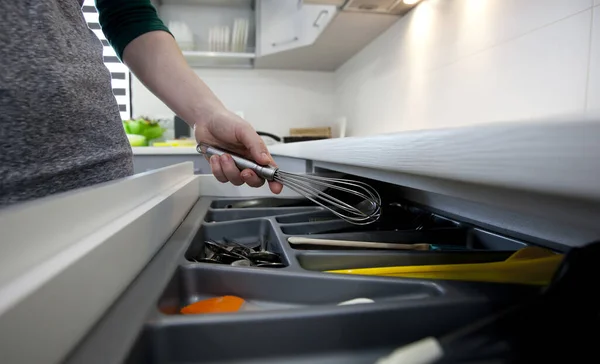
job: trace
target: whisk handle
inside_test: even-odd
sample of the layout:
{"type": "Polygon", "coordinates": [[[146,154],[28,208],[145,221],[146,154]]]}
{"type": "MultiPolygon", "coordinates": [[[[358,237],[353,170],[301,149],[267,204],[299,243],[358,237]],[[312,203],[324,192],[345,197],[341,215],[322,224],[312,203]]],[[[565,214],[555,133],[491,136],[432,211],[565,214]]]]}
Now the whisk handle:
{"type": "Polygon", "coordinates": [[[268,180],[273,180],[277,168],[266,166],[262,166],[254,162],[232,153],[221,149],[204,144],[199,144],[196,148],[199,153],[204,154],[209,156],[216,155],[220,156],[226,154],[230,154],[239,170],[247,169],[251,169],[255,172],[260,176],[268,180]]]}

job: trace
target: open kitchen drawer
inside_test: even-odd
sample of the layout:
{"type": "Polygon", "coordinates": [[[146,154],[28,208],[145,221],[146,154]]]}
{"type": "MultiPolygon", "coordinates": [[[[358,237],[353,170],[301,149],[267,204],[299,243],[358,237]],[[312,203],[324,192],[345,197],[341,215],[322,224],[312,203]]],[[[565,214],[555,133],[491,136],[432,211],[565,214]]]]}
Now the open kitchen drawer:
{"type": "MultiPolygon", "coordinates": [[[[198,232],[188,243],[172,241],[167,244],[180,244],[177,268],[170,276],[158,299],[153,301],[143,330],[126,363],[298,362],[313,363],[371,363],[397,346],[431,335],[439,335],[466,324],[505,305],[516,302],[537,291],[540,287],[520,285],[339,275],[319,272],[324,269],[363,266],[502,261],[526,243],[493,234],[433,215],[428,214],[429,228],[418,218],[424,211],[405,211],[396,222],[383,221],[370,228],[357,228],[330,216],[319,208],[307,206],[234,208],[230,205],[247,200],[200,198],[198,212],[189,218],[202,220],[198,232]],[[337,230],[344,230],[347,237],[353,234],[364,237],[366,229],[381,229],[404,240],[410,234],[413,241],[449,238],[454,243],[472,247],[462,251],[442,252],[418,251],[400,252],[361,250],[334,250],[294,249],[286,240],[290,233],[332,237],[337,230]],[[286,266],[278,268],[233,266],[194,261],[202,254],[205,240],[233,239],[242,244],[251,244],[259,239],[262,233],[266,236],[268,250],[280,253],[286,266]],[[194,301],[222,295],[234,295],[244,298],[248,305],[241,313],[183,315],[178,310],[194,301]],[[349,306],[337,306],[340,302],[363,297],[370,298],[376,302],[349,306]],[[310,222],[311,216],[330,219],[310,222]]],[[[271,203],[272,199],[262,198],[248,201],[271,203]]],[[[291,205],[307,205],[302,201],[289,199],[291,205]]]]}
{"type": "MultiPolygon", "coordinates": [[[[444,335],[512,304],[518,303],[539,292],[541,286],[437,279],[416,279],[327,273],[328,270],[382,266],[406,266],[500,262],[530,243],[431,211],[425,206],[397,198],[393,192],[385,192],[384,196],[384,216],[375,224],[360,227],[348,224],[302,198],[245,197],[241,198],[201,196],[175,231],[67,358],[66,363],[259,363],[373,363],[398,347],[426,337],[444,335]],[[207,250],[206,241],[234,240],[243,245],[254,246],[263,237],[267,249],[280,255],[283,267],[248,267],[202,262],[207,250]],[[291,246],[287,239],[293,236],[309,236],[313,238],[440,244],[443,249],[435,251],[399,251],[302,246],[291,246]],[[247,300],[243,310],[236,313],[184,315],[179,310],[195,301],[223,295],[235,295],[247,300]],[[356,298],[369,298],[374,302],[349,305],[338,304],[356,298]],[[444,251],[444,243],[455,248],[444,251]]],[[[387,186],[379,191],[395,191],[387,186]]]]}
{"type": "Polygon", "coordinates": [[[475,225],[450,218],[409,201],[398,201],[389,185],[377,188],[384,193],[384,217],[372,225],[359,227],[346,223],[308,201],[298,198],[261,198],[201,197],[178,229],[119,300],[97,330],[72,356],[70,362],[89,362],[94,357],[108,360],[106,346],[92,346],[124,336],[123,330],[130,330],[130,343],[120,345],[124,363],[289,363],[373,363],[396,348],[427,336],[442,335],[539,292],[541,286],[529,285],[334,274],[324,271],[337,269],[400,265],[426,265],[498,262],[531,243],[496,233],[475,225]],[[280,255],[283,267],[246,267],[204,262],[207,252],[206,241],[221,242],[231,240],[243,245],[255,246],[262,237],[267,249],[280,255]],[[416,243],[449,244],[463,249],[431,251],[401,251],[293,246],[286,239],[292,236],[416,243]],[[224,295],[238,296],[247,301],[242,311],[233,313],[184,315],[179,310],[195,301],[224,295]],[[357,298],[369,298],[375,302],[341,306],[337,304],[357,298]]]}
{"type": "MultiPolygon", "coordinates": [[[[262,196],[252,197],[201,196],[178,229],[158,252],[82,345],[71,354],[68,363],[113,362],[134,363],[374,363],[397,348],[426,337],[447,334],[501,309],[523,301],[541,291],[541,285],[469,281],[450,279],[421,279],[332,273],[327,271],[371,267],[487,263],[504,261],[520,249],[539,243],[501,233],[492,227],[461,219],[425,205],[401,198],[400,186],[353,176],[346,176],[369,182],[382,192],[384,210],[381,219],[372,225],[362,226],[351,225],[303,198],[262,196]],[[233,266],[229,260],[219,263],[205,261],[210,253],[209,243],[227,243],[233,242],[259,250],[263,247],[279,255],[282,265],[274,267],[233,266]],[[434,251],[404,251],[292,245],[287,240],[292,236],[330,239],[437,244],[440,248],[434,251]],[[181,314],[181,309],[197,301],[226,295],[240,296],[246,302],[239,312],[215,314],[181,314]],[[338,304],[357,298],[368,298],[374,302],[349,305],[338,304]],[[114,342],[113,350],[105,345],[114,342]]],[[[564,253],[554,244],[548,244],[555,253],[564,253]]]]}

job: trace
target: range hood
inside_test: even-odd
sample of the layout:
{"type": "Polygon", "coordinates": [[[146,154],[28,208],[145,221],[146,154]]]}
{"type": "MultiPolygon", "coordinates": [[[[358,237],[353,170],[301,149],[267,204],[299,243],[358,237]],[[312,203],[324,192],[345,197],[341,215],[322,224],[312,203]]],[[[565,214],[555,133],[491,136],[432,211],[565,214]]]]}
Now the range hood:
{"type": "Polygon", "coordinates": [[[403,15],[412,9],[417,4],[405,4],[403,0],[304,0],[304,3],[310,4],[335,5],[342,11],[356,12],[378,14],[399,15],[403,15]]]}

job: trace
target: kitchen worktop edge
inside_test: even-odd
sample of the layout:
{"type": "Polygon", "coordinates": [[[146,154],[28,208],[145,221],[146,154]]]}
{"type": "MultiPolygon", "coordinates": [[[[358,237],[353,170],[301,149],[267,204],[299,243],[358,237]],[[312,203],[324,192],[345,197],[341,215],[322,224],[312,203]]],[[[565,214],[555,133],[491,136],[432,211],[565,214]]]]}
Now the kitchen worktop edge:
{"type": "Polygon", "coordinates": [[[195,147],[153,147],[132,147],[133,155],[199,155],[195,147]]]}
{"type": "Polygon", "coordinates": [[[600,113],[587,113],[583,114],[463,127],[429,130],[410,131],[361,137],[336,138],[278,145],[269,148],[274,156],[303,159],[314,162],[397,173],[424,176],[477,184],[490,185],[586,199],[600,200],[600,131],[600,113]]]}

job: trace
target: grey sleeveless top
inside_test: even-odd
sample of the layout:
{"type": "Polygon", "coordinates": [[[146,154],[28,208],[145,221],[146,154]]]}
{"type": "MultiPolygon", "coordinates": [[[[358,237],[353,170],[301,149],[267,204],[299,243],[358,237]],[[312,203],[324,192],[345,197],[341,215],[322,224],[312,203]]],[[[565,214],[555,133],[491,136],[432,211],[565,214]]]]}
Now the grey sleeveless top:
{"type": "Polygon", "coordinates": [[[110,73],[103,63],[103,45],[87,26],[81,11],[82,0],[20,0],[16,1],[0,1],[0,207],[24,201],[124,177],[133,174],[132,153],[122,125],[117,103],[112,93],[110,73]]]}

